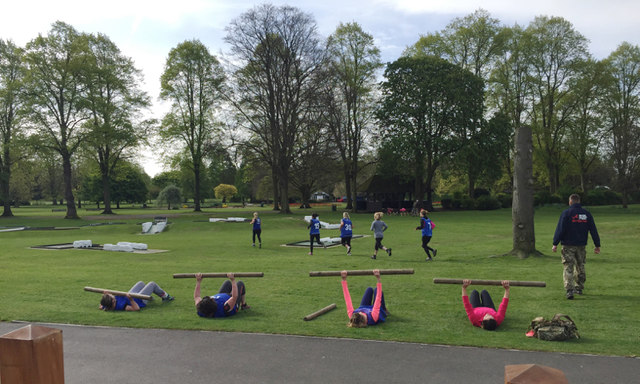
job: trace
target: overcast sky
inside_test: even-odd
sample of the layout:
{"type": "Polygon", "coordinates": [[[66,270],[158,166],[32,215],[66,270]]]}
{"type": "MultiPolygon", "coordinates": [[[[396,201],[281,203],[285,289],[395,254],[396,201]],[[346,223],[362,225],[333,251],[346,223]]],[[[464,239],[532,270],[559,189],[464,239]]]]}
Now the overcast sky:
{"type": "MultiPolygon", "coordinates": [[[[156,103],[159,91],[159,78],[169,50],[184,40],[199,39],[216,55],[227,52],[228,48],[223,41],[226,26],[241,13],[263,2],[242,0],[114,0],[107,1],[78,0],[10,0],[0,7],[0,38],[9,39],[22,46],[39,34],[46,35],[54,21],[66,22],[81,32],[99,32],[105,34],[128,56],[132,58],[145,75],[145,89],[156,103]]],[[[634,0],[538,0],[527,2],[512,0],[309,0],[274,1],[269,2],[275,5],[289,4],[315,16],[319,33],[326,37],[331,34],[340,22],[358,22],[366,32],[373,35],[385,62],[396,60],[406,47],[416,42],[421,35],[440,31],[456,17],[463,17],[482,7],[507,26],[518,24],[525,27],[537,16],[542,15],[563,17],[572,23],[575,29],[590,41],[589,50],[597,60],[606,57],[625,40],[635,45],[640,44],[640,1],[634,0]]],[[[146,160],[145,169],[152,175],[161,170],[146,160]]]]}

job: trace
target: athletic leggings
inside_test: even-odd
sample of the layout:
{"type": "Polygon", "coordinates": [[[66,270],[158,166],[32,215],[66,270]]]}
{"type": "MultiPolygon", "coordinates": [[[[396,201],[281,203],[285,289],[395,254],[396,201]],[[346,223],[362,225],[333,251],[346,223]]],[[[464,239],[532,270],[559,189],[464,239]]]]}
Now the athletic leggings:
{"type": "Polygon", "coordinates": [[[436,251],[432,248],[428,246],[428,244],[430,241],[432,237],[433,236],[422,236],[422,247],[425,251],[428,257],[431,258],[431,255],[429,251],[433,252],[436,251]]]}
{"type": "Polygon", "coordinates": [[[480,295],[477,290],[474,289],[471,293],[469,297],[469,301],[473,308],[481,307],[485,307],[492,308],[495,312],[495,306],[489,294],[486,290],[482,290],[480,295]]]}
{"type": "Polygon", "coordinates": [[[385,247],[382,244],[382,242],[383,238],[376,238],[375,241],[375,246],[374,248],[377,252],[378,249],[382,249],[385,247]]]}
{"type": "MultiPolygon", "coordinates": [[[[373,306],[374,304],[375,299],[377,291],[378,290],[371,287],[368,287],[365,291],[361,301],[360,306],[373,306]]],[[[386,314],[386,307],[384,297],[384,292],[382,293],[381,302],[381,310],[383,310],[386,314]]]]}
{"type": "MultiPolygon", "coordinates": [[[[127,292],[131,293],[135,293],[147,295],[154,293],[160,297],[165,297],[166,293],[163,289],[158,286],[158,284],[153,281],[151,281],[145,285],[144,281],[139,281],[127,292]]],[[[149,300],[141,300],[146,304],[149,300]]]]}
{"type": "MultiPolygon", "coordinates": [[[[232,289],[232,284],[230,280],[225,280],[221,286],[219,292],[217,293],[224,293],[230,295],[231,295],[232,289]]],[[[239,300],[246,293],[246,289],[244,283],[241,281],[236,281],[236,283],[238,290],[239,296],[239,300]]]]}
{"type": "Polygon", "coordinates": [[[261,229],[254,229],[253,232],[253,241],[254,245],[255,243],[256,235],[260,244],[261,242],[261,229]]]}
{"type": "Polygon", "coordinates": [[[313,247],[314,239],[317,241],[318,245],[322,245],[322,243],[320,241],[320,235],[318,234],[310,234],[310,252],[313,253],[313,247]]]}

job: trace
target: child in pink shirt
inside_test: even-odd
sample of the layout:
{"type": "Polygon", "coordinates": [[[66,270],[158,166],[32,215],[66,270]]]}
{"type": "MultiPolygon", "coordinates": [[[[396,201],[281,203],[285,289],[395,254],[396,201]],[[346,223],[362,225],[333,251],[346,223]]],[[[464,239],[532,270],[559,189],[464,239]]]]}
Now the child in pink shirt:
{"type": "Polygon", "coordinates": [[[484,289],[480,295],[477,290],[472,290],[471,299],[467,293],[466,288],[471,284],[470,280],[464,279],[462,287],[462,298],[464,307],[469,319],[474,326],[480,327],[486,330],[495,330],[504,320],[509,300],[509,281],[506,280],[501,282],[505,290],[504,296],[497,312],[490,296],[488,292],[484,289]]]}
{"type": "Polygon", "coordinates": [[[380,322],[384,322],[388,313],[385,305],[380,278],[380,271],[376,269],[372,271],[377,280],[377,284],[375,289],[368,287],[365,291],[359,307],[354,310],[347,284],[347,271],[341,271],[343,294],[349,319],[348,327],[365,327],[369,325],[375,325],[380,322]],[[375,301],[373,298],[375,295],[375,301]]]}

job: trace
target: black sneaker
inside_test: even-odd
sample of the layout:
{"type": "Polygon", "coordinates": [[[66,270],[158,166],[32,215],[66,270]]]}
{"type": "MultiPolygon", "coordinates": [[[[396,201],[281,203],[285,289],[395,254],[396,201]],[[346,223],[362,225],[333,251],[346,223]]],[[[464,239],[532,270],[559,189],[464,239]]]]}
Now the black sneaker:
{"type": "Polygon", "coordinates": [[[437,249],[434,249],[433,252],[433,257],[436,257],[437,253],[437,249]]]}
{"type": "Polygon", "coordinates": [[[391,256],[392,254],[392,249],[390,248],[387,249],[388,256],[391,256]]]}
{"type": "Polygon", "coordinates": [[[261,250],[261,243],[259,243],[259,247],[261,250]]]}
{"type": "Polygon", "coordinates": [[[372,255],[371,258],[372,259],[376,259],[376,255],[372,255]]]}
{"type": "Polygon", "coordinates": [[[582,295],[583,293],[584,292],[580,289],[576,289],[578,290],[575,290],[575,293],[579,295],[582,295]]]}
{"type": "Polygon", "coordinates": [[[566,296],[567,299],[569,300],[573,300],[574,298],[573,291],[567,291],[566,296]]]}
{"type": "Polygon", "coordinates": [[[173,301],[175,298],[172,296],[168,294],[166,296],[162,298],[163,303],[164,302],[173,301]]]}
{"type": "Polygon", "coordinates": [[[427,261],[428,262],[433,260],[430,256],[428,259],[427,257],[425,261],[427,261]]]}

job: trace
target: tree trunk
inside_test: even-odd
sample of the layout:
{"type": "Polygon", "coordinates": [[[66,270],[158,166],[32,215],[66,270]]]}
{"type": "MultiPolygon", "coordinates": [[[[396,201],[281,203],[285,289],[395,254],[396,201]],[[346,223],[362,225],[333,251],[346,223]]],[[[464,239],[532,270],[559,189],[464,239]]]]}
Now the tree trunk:
{"type": "Polygon", "coordinates": [[[352,210],[356,206],[355,199],[352,193],[351,181],[351,177],[348,164],[345,162],[343,166],[345,181],[345,187],[346,191],[347,203],[346,209],[348,210],[352,210]]]}
{"type": "Polygon", "coordinates": [[[279,201],[280,201],[279,182],[279,178],[276,171],[275,166],[272,165],[272,177],[273,199],[273,206],[274,204],[273,210],[280,210],[279,201]]]}
{"type": "Polygon", "coordinates": [[[357,213],[357,188],[358,190],[357,181],[358,165],[357,161],[357,157],[355,157],[352,161],[352,166],[350,176],[351,180],[352,196],[352,211],[353,213],[357,213]]]}
{"type": "Polygon", "coordinates": [[[513,242],[513,248],[510,253],[517,256],[522,259],[529,257],[531,255],[539,255],[535,248],[534,214],[533,171],[533,154],[532,131],[530,126],[521,126],[516,130],[515,139],[514,176],[512,210],[513,242]]]}
{"type": "MultiPolygon", "coordinates": [[[[10,179],[10,170],[8,166],[3,166],[0,170],[0,197],[3,201],[3,212],[2,217],[12,217],[14,216],[11,209],[11,204],[10,187],[9,183],[10,179]]],[[[5,152],[5,161],[7,161],[6,154],[5,152]]]]}
{"type": "Polygon", "coordinates": [[[286,214],[290,214],[291,212],[289,204],[288,183],[288,174],[285,170],[281,170],[279,177],[279,182],[280,202],[280,213],[286,214]]]}
{"type": "Polygon", "coordinates": [[[103,193],[103,199],[105,208],[101,214],[113,214],[111,207],[110,186],[110,181],[109,176],[105,168],[101,170],[102,175],[103,193]]]}
{"type": "Polygon", "coordinates": [[[65,196],[67,211],[65,219],[79,219],[76,208],[74,198],[72,187],[71,155],[67,153],[62,153],[63,161],[63,176],[65,187],[65,196]]]}
{"type": "Polygon", "coordinates": [[[195,182],[194,201],[194,212],[201,212],[200,193],[200,187],[201,183],[200,176],[200,165],[201,161],[197,160],[198,161],[194,161],[194,178],[195,182]]]}

